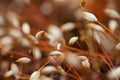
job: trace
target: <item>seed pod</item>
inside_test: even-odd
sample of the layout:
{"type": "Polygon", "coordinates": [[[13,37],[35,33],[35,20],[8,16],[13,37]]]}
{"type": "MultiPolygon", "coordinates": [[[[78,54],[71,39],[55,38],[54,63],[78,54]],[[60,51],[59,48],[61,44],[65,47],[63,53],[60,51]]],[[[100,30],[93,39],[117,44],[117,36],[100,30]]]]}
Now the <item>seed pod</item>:
{"type": "Polygon", "coordinates": [[[34,71],[31,75],[29,79],[30,80],[40,80],[40,72],[38,71],[34,71]]]}
{"type": "Polygon", "coordinates": [[[48,74],[54,72],[58,71],[57,70],[54,66],[48,66],[44,67],[41,71],[41,73],[48,74]]]}
{"type": "Polygon", "coordinates": [[[120,50],[120,43],[118,43],[115,48],[118,50],[120,50]]]}
{"type": "Polygon", "coordinates": [[[87,68],[90,68],[90,64],[88,60],[84,60],[86,61],[82,61],[82,65],[87,68]]]}
{"type": "Polygon", "coordinates": [[[44,36],[45,32],[46,31],[40,31],[38,32],[37,32],[35,36],[37,38],[35,39],[40,39],[44,36]]]}
{"type": "Polygon", "coordinates": [[[108,26],[109,24],[109,28],[113,33],[115,31],[118,26],[118,24],[116,20],[110,20],[108,26]]]}
{"type": "Polygon", "coordinates": [[[57,46],[57,50],[60,50],[61,48],[61,43],[58,43],[57,46]]]}
{"type": "Polygon", "coordinates": [[[16,60],[16,62],[24,63],[28,63],[32,60],[31,59],[26,57],[21,57],[23,58],[18,58],[20,59],[16,60]]]}
{"type": "Polygon", "coordinates": [[[23,23],[22,27],[22,31],[26,34],[30,34],[31,28],[30,30],[30,25],[27,23],[23,23]]]}
{"type": "Polygon", "coordinates": [[[98,21],[94,14],[93,14],[89,12],[82,12],[82,17],[87,20],[93,22],[97,22],[98,21]]]}
{"type": "Polygon", "coordinates": [[[78,39],[78,37],[72,37],[71,39],[70,37],[69,44],[69,45],[73,45],[78,39]]]}
{"type": "Polygon", "coordinates": [[[66,75],[66,73],[62,67],[60,66],[58,66],[58,70],[62,75],[66,75]]]}
{"type": "Polygon", "coordinates": [[[75,28],[75,24],[71,22],[67,22],[69,23],[66,23],[61,26],[61,30],[64,32],[65,31],[70,31],[74,29],[75,28]]]}
{"type": "Polygon", "coordinates": [[[112,18],[120,19],[120,15],[116,10],[110,9],[105,9],[104,11],[106,15],[112,18]]]}
{"type": "Polygon", "coordinates": [[[116,67],[118,68],[115,68],[111,70],[107,73],[107,77],[111,80],[116,79],[116,80],[120,78],[120,67],[116,67]]]}
{"type": "Polygon", "coordinates": [[[93,29],[101,32],[105,32],[105,30],[99,25],[92,23],[88,23],[86,26],[93,29]]]}
{"type": "Polygon", "coordinates": [[[50,56],[55,56],[59,55],[63,55],[65,54],[59,51],[54,51],[50,53],[50,56]]]}
{"type": "Polygon", "coordinates": [[[33,55],[36,60],[37,60],[41,59],[42,55],[42,54],[39,48],[35,47],[34,49],[33,47],[33,55]]]}
{"type": "Polygon", "coordinates": [[[9,71],[4,74],[5,77],[10,77],[12,74],[13,76],[13,74],[12,70],[9,71]]]}

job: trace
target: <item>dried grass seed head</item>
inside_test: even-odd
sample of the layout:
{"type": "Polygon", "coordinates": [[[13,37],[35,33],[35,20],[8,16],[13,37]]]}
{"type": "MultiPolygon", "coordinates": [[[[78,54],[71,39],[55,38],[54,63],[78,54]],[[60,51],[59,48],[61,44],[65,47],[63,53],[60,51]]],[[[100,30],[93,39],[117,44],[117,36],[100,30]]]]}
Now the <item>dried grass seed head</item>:
{"type": "Polygon", "coordinates": [[[37,60],[41,59],[42,55],[42,54],[39,48],[38,47],[34,47],[33,50],[33,55],[36,60],[37,60]]]}
{"type": "Polygon", "coordinates": [[[111,70],[107,73],[107,77],[110,79],[120,79],[120,67],[116,67],[118,68],[115,68],[111,70]]]}
{"type": "Polygon", "coordinates": [[[110,17],[112,18],[119,19],[120,19],[120,15],[116,10],[107,8],[107,9],[104,10],[105,14],[110,17]]]}
{"type": "Polygon", "coordinates": [[[16,60],[16,62],[23,63],[28,63],[32,60],[31,59],[26,57],[21,57],[23,58],[18,58],[20,59],[16,60]]]}
{"type": "Polygon", "coordinates": [[[115,32],[116,28],[119,26],[117,21],[115,20],[110,20],[108,24],[109,25],[109,29],[113,32],[115,32]]]}
{"type": "Polygon", "coordinates": [[[120,50],[120,43],[119,43],[114,47],[118,50],[120,50]]]}
{"type": "Polygon", "coordinates": [[[15,38],[18,38],[22,37],[22,34],[20,30],[15,28],[11,28],[8,30],[8,34],[11,36],[15,38]]]}
{"type": "Polygon", "coordinates": [[[90,68],[90,64],[88,60],[83,61],[81,62],[83,66],[83,67],[88,68],[90,68]]]}
{"type": "Polygon", "coordinates": [[[59,44],[58,42],[57,47],[58,52],[61,48],[62,44],[60,43],[59,44]]]}
{"type": "Polygon", "coordinates": [[[86,26],[90,28],[101,32],[105,32],[105,30],[99,25],[92,23],[88,23],[86,26]]]}
{"type": "Polygon", "coordinates": [[[79,37],[73,36],[75,37],[71,37],[69,41],[69,45],[73,45],[76,41],[77,43],[78,38],[79,37]]]}
{"type": "Polygon", "coordinates": [[[47,36],[49,37],[50,40],[50,45],[54,46],[57,45],[58,43],[64,44],[65,42],[64,38],[63,38],[63,33],[60,28],[57,26],[56,25],[51,25],[49,26],[48,31],[50,35],[47,36]],[[50,36],[51,35],[51,36],[50,36]]]}
{"type": "Polygon", "coordinates": [[[70,53],[69,55],[68,53],[66,59],[69,64],[75,67],[77,67],[78,66],[80,62],[78,58],[77,59],[77,55],[70,53]]]}
{"type": "Polygon", "coordinates": [[[46,74],[52,73],[57,71],[56,67],[52,66],[48,66],[44,67],[41,71],[41,73],[46,74]]]}
{"type": "Polygon", "coordinates": [[[30,41],[26,38],[25,37],[21,37],[19,40],[21,45],[25,47],[30,47],[31,45],[30,41]]]}
{"type": "Polygon", "coordinates": [[[13,74],[12,70],[8,71],[4,74],[5,77],[9,77],[13,75],[13,74]]]}
{"type": "Polygon", "coordinates": [[[45,32],[46,31],[40,31],[36,33],[35,38],[38,40],[42,38],[44,36],[45,32]]]}
{"type": "Polygon", "coordinates": [[[95,15],[89,12],[81,12],[82,17],[86,20],[92,22],[97,22],[98,21],[95,15]]]}
{"type": "Polygon", "coordinates": [[[76,27],[74,23],[72,22],[68,22],[66,23],[61,26],[61,30],[64,32],[65,31],[70,31],[74,29],[76,27]]]}
{"type": "Polygon", "coordinates": [[[31,75],[29,79],[30,80],[40,80],[40,72],[38,71],[34,71],[31,75]]]}
{"type": "Polygon", "coordinates": [[[28,34],[30,34],[31,29],[29,24],[25,22],[25,23],[22,24],[22,29],[23,33],[28,34]]]}
{"type": "Polygon", "coordinates": [[[58,70],[62,75],[66,75],[66,73],[64,69],[60,66],[58,66],[58,70]]]}
{"type": "Polygon", "coordinates": [[[63,37],[63,34],[59,27],[55,25],[50,25],[48,29],[48,31],[53,37],[54,35],[54,38],[58,39],[63,37]]]}
{"type": "Polygon", "coordinates": [[[7,20],[16,28],[20,28],[20,23],[18,19],[18,15],[12,11],[13,12],[9,11],[7,15],[7,20]]]}

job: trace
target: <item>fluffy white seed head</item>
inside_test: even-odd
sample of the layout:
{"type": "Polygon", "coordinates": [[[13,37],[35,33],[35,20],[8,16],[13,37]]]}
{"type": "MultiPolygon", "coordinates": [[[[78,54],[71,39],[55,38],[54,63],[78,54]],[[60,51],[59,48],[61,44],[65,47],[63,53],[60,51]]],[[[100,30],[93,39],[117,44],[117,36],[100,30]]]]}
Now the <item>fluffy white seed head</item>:
{"type": "Polygon", "coordinates": [[[13,73],[10,69],[10,71],[7,71],[4,75],[5,77],[9,77],[14,74],[13,73]]]}
{"type": "Polygon", "coordinates": [[[83,18],[91,22],[97,22],[98,21],[94,14],[93,14],[89,12],[83,12],[81,13],[83,18]]]}
{"type": "Polygon", "coordinates": [[[36,36],[34,36],[30,34],[31,35],[28,35],[26,36],[36,44],[38,44],[38,40],[34,37],[36,36]]]}
{"type": "Polygon", "coordinates": [[[58,70],[62,75],[66,75],[66,73],[62,67],[60,66],[58,66],[58,70]]]}
{"type": "Polygon", "coordinates": [[[61,30],[64,31],[70,31],[74,29],[75,28],[75,24],[71,22],[67,22],[69,23],[66,23],[61,26],[61,30]]]}
{"type": "Polygon", "coordinates": [[[59,39],[63,37],[63,34],[61,30],[55,25],[50,25],[48,29],[48,31],[55,39],[59,39]]]}
{"type": "Polygon", "coordinates": [[[12,63],[11,66],[11,70],[7,72],[6,72],[4,76],[7,77],[12,76],[12,75],[16,78],[20,77],[19,76],[18,73],[19,75],[19,70],[16,64],[14,63],[12,63]]]}
{"type": "Polygon", "coordinates": [[[29,79],[30,80],[40,80],[40,72],[38,71],[34,71],[31,75],[29,79]]]}
{"type": "Polygon", "coordinates": [[[88,23],[87,26],[92,29],[103,32],[105,32],[105,30],[99,25],[92,23],[88,23]]]}
{"type": "Polygon", "coordinates": [[[90,68],[90,64],[88,60],[83,61],[81,62],[83,66],[83,67],[90,68]]]}
{"type": "Polygon", "coordinates": [[[54,51],[50,53],[50,56],[55,56],[59,55],[63,55],[65,54],[59,51],[54,51]]]}
{"type": "Polygon", "coordinates": [[[20,28],[20,23],[18,19],[18,15],[16,13],[12,12],[8,12],[7,17],[8,21],[16,28],[20,28]]]}
{"type": "MultiPolygon", "coordinates": [[[[13,76],[17,79],[19,79],[19,70],[16,64],[14,63],[12,63],[11,66],[11,70],[9,71],[11,71],[13,76]]],[[[9,73],[10,75],[10,72],[9,73]]]]}
{"type": "Polygon", "coordinates": [[[7,53],[6,52],[12,49],[13,47],[12,42],[13,44],[13,40],[14,41],[12,37],[8,36],[6,36],[0,39],[0,44],[2,47],[3,54],[2,52],[3,55],[7,53]]]}
{"type": "Polygon", "coordinates": [[[41,73],[48,74],[54,72],[58,71],[57,70],[56,67],[52,66],[48,66],[44,67],[41,71],[41,73]]]}
{"type": "Polygon", "coordinates": [[[9,36],[6,36],[0,39],[0,44],[4,45],[8,44],[12,44],[13,40],[13,38],[9,36]]]}
{"type": "Polygon", "coordinates": [[[61,48],[61,43],[58,43],[57,46],[57,50],[60,50],[61,48]]]}
{"type": "Polygon", "coordinates": [[[42,54],[39,48],[35,47],[34,49],[33,47],[33,55],[36,60],[37,60],[41,59],[42,55],[42,54]]]}
{"type": "Polygon", "coordinates": [[[118,26],[118,22],[115,20],[110,20],[108,26],[109,24],[109,28],[113,33],[115,31],[118,26]]]}
{"type": "Polygon", "coordinates": [[[46,31],[40,31],[38,32],[37,32],[35,36],[37,38],[35,39],[40,39],[44,36],[45,32],[46,31]]]}
{"type": "Polygon", "coordinates": [[[94,32],[93,35],[96,41],[100,44],[101,42],[101,38],[99,34],[100,33],[94,32]]]}
{"type": "Polygon", "coordinates": [[[119,43],[114,47],[118,50],[120,50],[120,43],[119,43]]]}
{"type": "Polygon", "coordinates": [[[116,67],[118,68],[115,68],[111,70],[107,73],[107,76],[110,80],[115,79],[120,79],[120,67],[116,67]]]}
{"type": "Polygon", "coordinates": [[[19,29],[10,28],[8,32],[9,34],[10,35],[16,38],[20,38],[22,35],[22,34],[19,29]]]}
{"type": "Polygon", "coordinates": [[[105,14],[110,17],[113,18],[118,18],[116,19],[120,18],[120,15],[116,10],[112,9],[108,9],[108,8],[104,10],[105,14]]]}
{"type": "Polygon", "coordinates": [[[27,23],[23,23],[22,26],[22,31],[26,34],[30,34],[31,28],[30,30],[30,25],[27,23]]]}
{"type": "Polygon", "coordinates": [[[26,38],[22,37],[19,39],[21,45],[25,47],[30,47],[31,45],[30,41],[26,38]]]}
{"type": "Polygon", "coordinates": [[[76,37],[71,37],[69,41],[69,45],[73,45],[78,39],[78,37],[74,36],[76,37]]]}
{"type": "Polygon", "coordinates": [[[28,63],[32,60],[31,59],[26,57],[21,57],[23,58],[18,58],[20,59],[16,60],[16,62],[23,63],[28,63]]]}
{"type": "Polygon", "coordinates": [[[80,61],[79,60],[77,57],[77,55],[73,54],[68,54],[66,58],[68,63],[73,66],[76,67],[78,66],[80,61]]]}

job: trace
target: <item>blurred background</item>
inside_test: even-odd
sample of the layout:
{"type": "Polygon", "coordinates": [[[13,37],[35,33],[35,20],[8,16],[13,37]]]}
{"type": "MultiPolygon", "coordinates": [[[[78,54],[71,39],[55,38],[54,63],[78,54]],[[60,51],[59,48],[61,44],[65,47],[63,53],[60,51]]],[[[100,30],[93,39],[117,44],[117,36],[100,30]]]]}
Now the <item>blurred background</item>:
{"type": "MultiPolygon", "coordinates": [[[[59,26],[67,22],[73,22],[77,23],[81,22],[80,19],[79,13],[82,9],[80,7],[80,0],[0,0],[0,15],[4,17],[5,17],[5,21],[4,21],[6,25],[9,23],[6,24],[8,15],[12,15],[14,17],[10,17],[12,18],[17,17],[17,20],[20,21],[19,24],[20,26],[22,22],[28,22],[30,25],[32,29],[32,34],[34,34],[38,31],[41,30],[45,30],[46,27],[50,24],[55,24],[59,26]]],[[[110,18],[103,14],[103,10],[106,8],[111,8],[117,10],[119,13],[120,11],[120,7],[119,5],[120,1],[118,0],[97,0],[99,1],[93,0],[86,0],[86,2],[87,2],[85,6],[86,10],[91,12],[95,14],[98,19],[104,24],[106,25],[110,18]]]]}

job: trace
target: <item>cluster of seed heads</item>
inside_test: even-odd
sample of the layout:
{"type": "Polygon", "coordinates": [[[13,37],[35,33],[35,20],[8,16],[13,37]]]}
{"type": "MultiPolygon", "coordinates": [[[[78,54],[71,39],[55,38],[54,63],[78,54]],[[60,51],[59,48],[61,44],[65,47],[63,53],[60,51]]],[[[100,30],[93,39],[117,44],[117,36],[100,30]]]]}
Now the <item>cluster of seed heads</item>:
{"type": "MultiPolygon", "coordinates": [[[[119,42],[115,44],[112,40],[110,36],[114,37],[119,41],[120,41],[118,36],[115,33],[116,28],[118,28],[118,23],[116,19],[120,20],[120,15],[116,10],[110,9],[105,9],[105,11],[104,11],[106,15],[112,18],[110,21],[108,25],[109,27],[108,28],[101,23],[94,14],[91,13],[86,11],[82,11],[79,15],[81,15],[82,19],[85,23],[85,35],[82,35],[85,36],[84,40],[88,47],[88,51],[82,51],[82,49],[78,49],[71,47],[76,44],[80,46],[81,46],[79,42],[80,41],[82,36],[78,36],[75,35],[70,37],[70,38],[67,43],[63,33],[68,34],[75,29],[79,29],[76,25],[76,24],[72,22],[68,22],[60,26],[60,27],[54,24],[49,25],[46,31],[41,30],[35,34],[35,36],[31,34],[31,27],[29,23],[25,22],[23,22],[20,28],[20,23],[15,13],[10,12],[7,18],[10,22],[13,27],[10,27],[7,29],[0,27],[0,31],[4,31],[0,35],[0,54],[4,56],[10,54],[12,59],[15,56],[12,56],[13,54],[12,50],[14,49],[16,45],[22,47],[21,49],[25,48],[26,52],[20,53],[21,56],[16,58],[12,61],[14,62],[9,65],[11,65],[10,69],[7,69],[4,74],[4,77],[7,78],[12,76],[16,79],[20,79],[39,80],[54,80],[54,76],[47,76],[48,74],[53,75],[57,73],[60,77],[60,80],[66,80],[70,78],[72,78],[76,80],[83,80],[78,72],[81,69],[88,69],[92,70],[93,69],[99,72],[99,67],[96,61],[96,56],[102,58],[100,59],[104,59],[103,62],[109,66],[110,68],[114,66],[110,65],[107,64],[111,62],[106,60],[104,58],[98,55],[91,43],[92,43],[91,39],[93,38],[100,47],[102,49],[107,52],[112,51],[112,49],[120,50],[120,44],[119,42]],[[24,69],[24,68],[21,70],[19,66],[24,66],[29,65],[27,67],[32,63],[36,63],[40,65],[33,70],[35,71],[29,72],[32,74],[27,74],[21,71],[24,69]],[[89,58],[91,55],[94,59],[89,58]],[[92,55],[95,54],[95,56],[92,55]],[[92,65],[94,64],[95,66],[92,65]]],[[[114,68],[110,70],[106,73],[106,77],[111,80],[111,79],[115,79],[118,80],[120,77],[120,69],[119,65],[117,68],[114,68]]],[[[82,8],[83,7],[84,7],[87,0],[81,0],[80,4],[82,8]]],[[[0,16],[1,20],[5,17],[0,16]]],[[[1,25],[4,21],[0,21],[1,25]]],[[[27,70],[27,68],[25,68],[25,70],[27,70]]]]}

